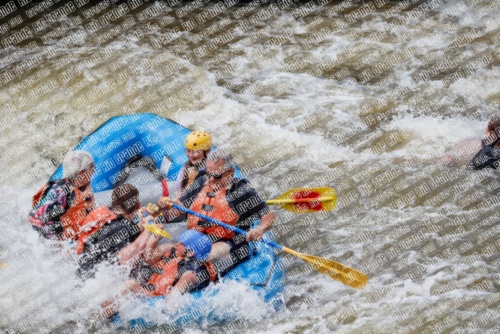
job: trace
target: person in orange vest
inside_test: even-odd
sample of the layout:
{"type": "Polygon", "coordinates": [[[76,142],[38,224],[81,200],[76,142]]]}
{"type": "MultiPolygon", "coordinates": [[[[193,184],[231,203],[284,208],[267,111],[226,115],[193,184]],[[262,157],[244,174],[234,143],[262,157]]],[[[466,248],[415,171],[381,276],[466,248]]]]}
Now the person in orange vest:
{"type": "MultiPolygon", "coordinates": [[[[128,261],[136,246],[135,242],[139,237],[141,233],[140,225],[134,224],[135,213],[140,207],[139,192],[132,184],[123,184],[113,189],[111,207],[104,206],[96,209],[83,221],[81,231],[78,236],[76,249],[78,254],[81,255],[79,259],[80,268],[78,272],[80,277],[91,277],[94,273],[94,267],[98,264],[105,261],[123,264],[128,261]]],[[[149,232],[145,232],[140,241],[144,238],[148,238],[149,232]]],[[[147,221],[146,217],[142,219],[143,224],[147,221]]]]}
{"type": "Polygon", "coordinates": [[[101,303],[103,310],[102,314],[108,317],[116,314],[120,305],[120,297],[131,292],[145,296],[154,297],[164,296],[168,299],[177,293],[183,293],[202,289],[217,280],[217,272],[212,263],[208,259],[212,246],[212,242],[205,234],[192,230],[187,230],[178,236],[178,242],[174,244],[163,244],[156,248],[159,237],[153,234],[149,236],[157,241],[144,247],[138,247],[135,251],[140,250],[141,255],[150,254],[142,259],[142,263],[132,270],[129,280],[124,283],[116,296],[101,303]]]}
{"type": "Polygon", "coordinates": [[[164,296],[172,292],[176,292],[181,293],[203,289],[211,282],[217,281],[217,272],[211,261],[208,260],[212,245],[210,238],[204,234],[194,230],[186,230],[178,236],[178,242],[174,244],[163,244],[157,247],[158,236],[151,235],[152,239],[156,239],[156,242],[151,243],[145,247],[135,249],[144,255],[143,260],[140,266],[135,266],[130,275],[132,279],[126,282],[122,288],[120,293],[125,294],[130,291],[139,292],[147,296],[164,296]]]}
{"type": "Polygon", "coordinates": [[[90,181],[94,172],[94,161],[92,157],[88,152],[80,150],[67,152],[63,162],[63,179],[49,182],[41,188],[33,198],[33,208],[30,212],[28,218],[34,229],[42,236],[48,239],[61,240],[75,239],[82,223],[85,218],[94,208],[94,199],[91,186],[90,181]]]}
{"type": "MultiPolygon", "coordinates": [[[[224,154],[220,150],[208,154],[206,172],[201,182],[190,189],[178,200],[161,197],[158,202],[159,207],[167,207],[168,202],[174,202],[230,225],[235,226],[248,232],[246,238],[222,227],[211,223],[192,215],[187,215],[188,228],[201,232],[209,236],[213,244],[208,260],[213,261],[218,273],[223,275],[237,264],[247,259],[251,251],[248,242],[261,239],[264,233],[272,227],[275,215],[252,187],[246,179],[235,178],[232,157],[224,154]],[[261,220],[257,227],[251,228],[252,223],[261,220]]],[[[170,220],[182,214],[177,210],[169,209],[165,216],[170,220]]]]}
{"type": "Polygon", "coordinates": [[[165,250],[163,253],[160,245],[159,250],[161,254],[159,258],[152,257],[149,263],[154,263],[151,268],[152,273],[146,284],[142,285],[144,293],[151,296],[162,296],[168,294],[173,287],[180,293],[199,290],[205,288],[209,283],[217,281],[217,273],[212,263],[208,259],[212,246],[211,240],[204,234],[194,230],[187,230],[177,237],[179,242],[172,247],[166,245],[162,245],[165,250]]]}
{"type": "MultiPolygon", "coordinates": [[[[153,216],[149,215],[146,207],[140,208],[139,192],[132,184],[122,184],[113,190],[111,207],[104,206],[94,209],[83,222],[81,231],[78,236],[76,250],[81,257],[79,258],[80,268],[78,273],[81,278],[90,277],[94,274],[94,267],[98,264],[105,261],[122,265],[127,265],[132,268],[131,276],[141,282],[143,281],[135,276],[145,276],[140,272],[147,268],[147,263],[154,264],[162,254],[170,256],[172,244],[166,244],[156,247],[161,238],[143,227],[156,222],[153,216]]],[[[156,224],[157,229],[163,229],[162,224],[156,224]]]]}

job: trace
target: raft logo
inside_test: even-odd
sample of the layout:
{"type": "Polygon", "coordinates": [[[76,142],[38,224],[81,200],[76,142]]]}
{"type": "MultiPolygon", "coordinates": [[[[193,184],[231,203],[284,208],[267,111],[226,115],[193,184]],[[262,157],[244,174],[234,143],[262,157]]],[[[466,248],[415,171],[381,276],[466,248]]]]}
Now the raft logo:
{"type": "Polygon", "coordinates": [[[116,163],[120,164],[126,161],[127,161],[134,156],[140,153],[144,150],[144,146],[139,142],[138,142],[114,155],[114,159],[116,163]]]}

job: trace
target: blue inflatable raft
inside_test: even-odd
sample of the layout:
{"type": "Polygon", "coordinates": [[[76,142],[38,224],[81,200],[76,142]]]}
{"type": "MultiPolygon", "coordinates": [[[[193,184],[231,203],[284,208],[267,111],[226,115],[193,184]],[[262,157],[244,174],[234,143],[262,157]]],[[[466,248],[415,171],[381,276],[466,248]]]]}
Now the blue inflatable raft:
{"type": "MultiPolygon", "coordinates": [[[[74,149],[87,151],[93,156],[95,163],[95,171],[91,183],[97,206],[110,205],[112,189],[125,181],[133,184],[140,190],[141,205],[156,201],[159,196],[168,194],[182,167],[187,160],[184,148],[185,137],[192,131],[171,120],[149,113],[113,117],[81,141],[74,149]],[[136,164],[149,156],[150,165],[136,164]],[[139,168],[145,169],[150,172],[136,174],[139,168]]],[[[259,293],[264,300],[275,308],[281,305],[280,293],[283,289],[284,274],[278,258],[271,246],[261,243],[254,243],[255,250],[250,259],[234,268],[223,279],[244,282],[259,293]]],[[[191,321],[201,321],[199,309],[206,307],[204,300],[217,292],[216,288],[191,293],[194,300],[188,312],[183,313],[182,322],[191,321]]],[[[124,326],[144,326],[149,323],[148,319],[137,319],[124,326]]],[[[51,181],[63,178],[61,165],[52,176],[51,181]]],[[[209,313],[208,320],[220,322],[225,321],[209,313]]],[[[236,176],[242,177],[241,171],[236,167],[236,176]]],[[[153,297],[148,304],[157,302],[153,297]]],[[[178,326],[179,319],[171,326],[178,326]]]]}

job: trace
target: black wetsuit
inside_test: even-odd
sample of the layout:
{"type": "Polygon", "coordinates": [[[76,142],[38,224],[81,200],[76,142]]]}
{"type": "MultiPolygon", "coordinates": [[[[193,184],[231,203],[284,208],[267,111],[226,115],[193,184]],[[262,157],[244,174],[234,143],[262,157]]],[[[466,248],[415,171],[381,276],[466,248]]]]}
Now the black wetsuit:
{"type": "Polygon", "coordinates": [[[483,147],[470,162],[466,165],[467,169],[476,170],[480,170],[485,168],[500,169],[500,146],[494,146],[499,140],[488,146],[483,139],[482,143],[483,147]]]}
{"type": "Polygon", "coordinates": [[[107,223],[95,233],[86,239],[84,249],[79,260],[80,269],[78,271],[78,275],[83,278],[88,277],[92,277],[94,273],[94,267],[98,264],[105,261],[116,262],[118,253],[122,249],[134,241],[139,236],[140,232],[139,227],[127,218],[118,214],[118,218],[107,223]]]}

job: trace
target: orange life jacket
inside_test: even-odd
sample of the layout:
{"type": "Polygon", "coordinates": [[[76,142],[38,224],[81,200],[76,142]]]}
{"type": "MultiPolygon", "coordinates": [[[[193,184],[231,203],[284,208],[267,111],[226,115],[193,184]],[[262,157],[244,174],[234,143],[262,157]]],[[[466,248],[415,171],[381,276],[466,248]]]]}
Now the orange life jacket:
{"type": "MultiPolygon", "coordinates": [[[[148,282],[149,287],[146,291],[147,294],[153,296],[164,296],[169,290],[177,281],[183,273],[179,273],[179,263],[185,259],[184,255],[185,248],[183,244],[179,243],[172,249],[165,252],[161,260],[152,267],[154,273],[151,276],[148,282]],[[171,253],[173,249],[175,253],[171,253]]],[[[207,260],[204,264],[208,272],[210,281],[214,282],[218,276],[215,268],[211,262],[207,260]]]]}
{"type": "Polygon", "coordinates": [[[75,197],[75,201],[71,207],[61,216],[61,221],[63,228],[63,233],[66,238],[74,239],[74,240],[78,239],[78,234],[84,224],[83,222],[89,213],[93,210],[94,206],[94,199],[92,191],[90,185],[85,188],[83,192],[78,188],[74,187],[75,197]]]}
{"type": "Polygon", "coordinates": [[[32,207],[35,207],[40,201],[48,188],[49,188],[51,184],[52,183],[48,182],[40,188],[37,193],[33,196],[32,201],[32,207]]]}
{"type": "MultiPolygon", "coordinates": [[[[78,188],[73,188],[75,195],[75,201],[71,207],[61,216],[61,221],[63,228],[63,236],[67,239],[72,239],[76,240],[78,237],[78,231],[79,231],[84,219],[93,208],[94,202],[94,197],[90,185],[85,188],[83,192],[78,188]]],[[[39,204],[40,201],[47,190],[53,184],[49,182],[42,186],[32,199],[32,206],[34,207],[39,204]]]]}
{"type": "Polygon", "coordinates": [[[114,220],[118,218],[116,214],[111,211],[108,207],[104,206],[96,209],[91,212],[82,222],[80,227],[81,231],[77,235],[77,253],[79,254],[83,253],[85,240],[90,236],[97,232],[100,228],[108,222],[114,220]]]}
{"type": "MultiPolygon", "coordinates": [[[[227,188],[222,188],[217,191],[213,191],[210,185],[206,184],[198,194],[190,209],[201,213],[211,218],[216,219],[229,225],[235,226],[239,219],[239,215],[230,207],[226,198],[227,188]]],[[[205,227],[201,225],[205,221],[193,215],[188,215],[187,221],[189,229],[194,229],[208,235],[213,235],[218,239],[232,239],[235,235],[235,233],[218,225],[213,224],[205,227]]]]}

